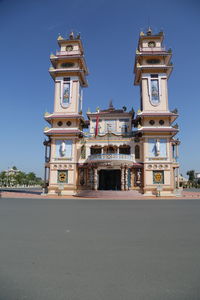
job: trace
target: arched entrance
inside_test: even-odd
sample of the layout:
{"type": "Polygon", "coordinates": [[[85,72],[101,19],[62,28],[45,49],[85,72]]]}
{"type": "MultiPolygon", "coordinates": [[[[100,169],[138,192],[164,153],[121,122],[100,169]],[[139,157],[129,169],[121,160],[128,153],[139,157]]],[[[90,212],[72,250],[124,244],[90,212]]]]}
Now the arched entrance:
{"type": "Polygon", "coordinates": [[[98,189],[101,190],[121,190],[121,170],[114,170],[104,169],[99,171],[99,184],[98,189]]]}

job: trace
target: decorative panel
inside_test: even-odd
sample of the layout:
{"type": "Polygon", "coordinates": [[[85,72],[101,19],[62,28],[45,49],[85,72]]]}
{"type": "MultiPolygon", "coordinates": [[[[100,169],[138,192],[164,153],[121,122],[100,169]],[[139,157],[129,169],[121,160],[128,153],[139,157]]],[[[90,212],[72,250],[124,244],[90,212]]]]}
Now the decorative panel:
{"type": "Polygon", "coordinates": [[[63,158],[70,159],[72,156],[72,140],[56,140],[56,158],[63,158]]]}
{"type": "Polygon", "coordinates": [[[153,184],[164,184],[164,171],[153,171],[153,184]]]}

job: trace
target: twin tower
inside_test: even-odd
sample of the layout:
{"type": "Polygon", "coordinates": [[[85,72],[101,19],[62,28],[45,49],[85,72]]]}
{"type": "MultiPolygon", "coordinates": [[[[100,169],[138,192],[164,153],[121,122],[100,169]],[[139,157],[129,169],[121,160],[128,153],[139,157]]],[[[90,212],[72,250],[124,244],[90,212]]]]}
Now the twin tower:
{"type": "Polygon", "coordinates": [[[50,56],[52,66],[49,71],[55,85],[54,106],[54,113],[45,113],[45,120],[51,125],[43,130],[48,139],[44,141],[45,149],[45,176],[46,192],[50,194],[73,195],[93,190],[119,190],[123,191],[132,190],[145,196],[159,194],[165,196],[173,196],[177,193],[179,186],[179,165],[177,161],[179,140],[174,138],[178,131],[178,124],[172,125],[178,116],[177,110],[170,111],[168,103],[168,80],[173,68],[171,61],[172,51],[163,48],[163,31],[155,35],[150,28],[146,33],[141,31],[135,56],[134,74],[135,72],[134,84],[140,86],[140,107],[135,115],[134,110],[116,109],[111,102],[107,109],[98,109],[94,112],[87,112],[87,121],[82,114],[83,96],[83,88],[88,86],[87,79],[88,71],[84,56],[83,45],[79,35],[70,34],[68,38],[58,37],[57,41],[60,49],[56,54],[50,56]]]}

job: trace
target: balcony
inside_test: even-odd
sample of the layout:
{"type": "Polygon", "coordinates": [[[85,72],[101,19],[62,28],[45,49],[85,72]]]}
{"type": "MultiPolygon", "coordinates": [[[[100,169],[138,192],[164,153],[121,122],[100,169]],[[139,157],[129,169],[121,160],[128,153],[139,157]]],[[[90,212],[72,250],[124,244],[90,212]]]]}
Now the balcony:
{"type": "Polygon", "coordinates": [[[77,55],[81,55],[81,52],[78,50],[74,50],[69,52],[65,51],[56,51],[56,56],[68,56],[71,55],[69,56],[77,55]]]}
{"type": "Polygon", "coordinates": [[[166,48],[164,47],[151,47],[153,48],[147,47],[140,47],[139,50],[141,52],[148,52],[146,53],[150,52],[148,53],[159,52],[165,52],[166,50],[166,48]]]}
{"type": "Polygon", "coordinates": [[[135,159],[133,154],[125,154],[111,153],[107,153],[105,154],[94,154],[89,156],[88,159],[90,161],[128,161],[135,162],[135,159]]]}

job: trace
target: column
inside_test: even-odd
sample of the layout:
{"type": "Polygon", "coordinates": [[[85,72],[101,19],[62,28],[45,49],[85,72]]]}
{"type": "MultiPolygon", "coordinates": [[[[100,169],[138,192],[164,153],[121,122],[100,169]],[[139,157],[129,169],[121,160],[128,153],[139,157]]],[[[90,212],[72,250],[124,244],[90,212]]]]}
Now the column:
{"type": "Polygon", "coordinates": [[[177,189],[179,189],[179,184],[180,186],[179,179],[179,168],[177,168],[177,189]]]}
{"type": "Polygon", "coordinates": [[[124,166],[121,166],[121,190],[124,190],[124,166]]]}
{"type": "Polygon", "coordinates": [[[179,153],[178,148],[178,144],[176,144],[176,159],[178,159],[179,153]]]}
{"type": "Polygon", "coordinates": [[[48,170],[47,164],[49,161],[48,153],[49,141],[45,140],[43,143],[43,144],[45,147],[45,162],[44,177],[44,187],[43,192],[46,193],[48,192],[47,187],[48,183],[46,182],[48,182],[47,175],[47,168],[48,170]]]}
{"type": "Polygon", "coordinates": [[[93,188],[93,168],[90,168],[89,171],[89,185],[92,190],[93,188]]]}
{"type": "Polygon", "coordinates": [[[124,172],[125,170],[125,172],[124,176],[125,174],[124,178],[125,176],[124,181],[125,190],[128,190],[128,169],[126,166],[124,172]]]}
{"type": "Polygon", "coordinates": [[[98,188],[98,177],[97,168],[94,168],[94,190],[97,190],[98,188]]]}

